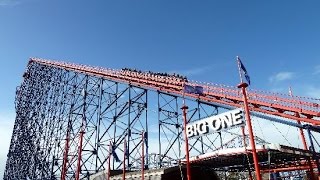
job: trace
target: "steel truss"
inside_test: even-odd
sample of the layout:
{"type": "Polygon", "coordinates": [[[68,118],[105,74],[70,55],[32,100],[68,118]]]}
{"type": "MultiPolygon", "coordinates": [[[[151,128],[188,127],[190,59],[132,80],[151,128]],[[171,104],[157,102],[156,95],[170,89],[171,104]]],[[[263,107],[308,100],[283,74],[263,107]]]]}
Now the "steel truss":
{"type": "Polygon", "coordinates": [[[35,63],[30,63],[24,76],[24,81],[17,92],[17,102],[16,107],[17,115],[8,156],[4,179],[60,179],[64,173],[67,179],[74,179],[78,168],[80,134],[83,133],[83,139],[81,147],[80,170],[80,177],[85,180],[92,174],[106,169],[108,158],[112,158],[112,169],[119,169],[123,162],[124,147],[123,145],[125,137],[127,144],[126,169],[131,170],[135,160],[141,156],[140,144],[142,144],[141,133],[147,131],[147,90],[126,84],[122,84],[98,77],[59,68],[55,68],[35,63]],[[121,162],[117,162],[109,150],[110,142],[121,162]]]}
{"type": "MultiPolygon", "coordinates": [[[[204,95],[188,94],[182,93],[181,79],[176,80],[172,78],[158,77],[145,73],[121,71],[63,63],[32,59],[28,65],[24,75],[24,79],[16,94],[16,118],[9,150],[4,179],[37,179],[41,180],[70,179],[89,179],[90,175],[110,169],[119,171],[124,166],[127,171],[141,170],[142,163],[145,169],[168,167],[179,165],[185,158],[186,154],[184,150],[185,142],[183,137],[182,114],[181,108],[184,104],[188,106],[187,121],[191,122],[235,108],[241,107],[242,103],[238,89],[206,85],[204,95]],[[155,131],[150,128],[151,123],[157,126],[155,131]],[[144,149],[146,157],[142,158],[142,149],[144,149]],[[154,113],[152,107],[156,107],[154,113]]],[[[275,96],[265,96],[252,91],[250,96],[251,110],[262,113],[257,115],[261,118],[299,128],[306,132],[309,138],[310,149],[314,154],[312,160],[318,160],[319,156],[315,153],[320,147],[315,134],[320,132],[320,128],[307,123],[320,124],[316,111],[318,107],[318,103],[301,102],[306,107],[300,117],[294,114],[296,108],[291,109],[284,105],[288,104],[296,106],[298,97],[292,99],[276,97],[278,105],[271,108],[264,100],[273,102],[275,96]],[[275,117],[289,117],[303,123],[294,124],[275,117]]],[[[248,135],[242,133],[241,128],[235,128],[216,133],[189,139],[189,154],[194,157],[227,148],[248,147],[249,143],[248,135]]],[[[243,158],[243,167],[235,170],[244,174],[248,171],[254,171],[251,154],[243,158]]],[[[265,140],[255,137],[256,144],[266,144],[265,140]]],[[[216,168],[222,170],[226,167],[216,168]]],[[[200,85],[190,83],[188,85],[200,85]]]]}

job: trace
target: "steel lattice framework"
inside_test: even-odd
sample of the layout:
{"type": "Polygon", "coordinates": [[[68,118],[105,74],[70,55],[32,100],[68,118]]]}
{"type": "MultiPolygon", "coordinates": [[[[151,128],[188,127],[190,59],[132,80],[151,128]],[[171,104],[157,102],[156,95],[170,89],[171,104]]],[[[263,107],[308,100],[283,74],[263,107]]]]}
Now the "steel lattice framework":
{"type": "MultiPolygon", "coordinates": [[[[16,119],[9,149],[4,179],[65,179],[74,179],[79,171],[80,179],[89,179],[90,175],[107,169],[107,163],[111,160],[111,169],[121,169],[124,164],[127,170],[139,170],[141,166],[142,146],[144,141],[146,146],[145,168],[158,168],[176,165],[184,158],[181,113],[182,99],[186,99],[186,103],[189,107],[188,116],[189,122],[213,115],[226,110],[242,107],[242,96],[238,88],[207,83],[187,82],[186,79],[138,71],[109,69],[41,59],[31,58],[24,74],[24,79],[16,94],[16,119]],[[203,87],[205,92],[201,95],[188,93],[183,93],[183,84],[203,87]],[[151,128],[150,121],[156,122],[156,128],[151,128]],[[148,140],[156,136],[157,142],[148,140]],[[154,149],[158,152],[148,152],[154,149]],[[149,112],[154,108],[156,112],[149,112]],[[126,153],[126,159],[122,159],[126,153]],[[143,133],[144,139],[140,138],[143,133]]],[[[312,152],[316,151],[314,143],[314,134],[319,132],[320,100],[298,97],[252,90],[248,92],[250,109],[257,117],[299,128],[302,133],[309,133],[312,152]]],[[[240,147],[242,142],[234,140],[241,134],[237,131],[230,130],[196,138],[189,141],[190,153],[195,156],[230,147],[240,147]],[[231,137],[230,141],[225,140],[227,136],[231,137]]],[[[267,143],[256,136],[257,141],[261,144],[267,143]]]]}

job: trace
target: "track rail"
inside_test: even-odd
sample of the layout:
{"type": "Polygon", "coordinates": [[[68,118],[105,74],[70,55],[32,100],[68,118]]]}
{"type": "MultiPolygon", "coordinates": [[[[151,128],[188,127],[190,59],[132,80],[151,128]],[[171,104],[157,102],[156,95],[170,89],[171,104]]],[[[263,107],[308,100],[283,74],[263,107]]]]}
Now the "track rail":
{"type": "MultiPolygon", "coordinates": [[[[136,71],[111,69],[107,68],[95,67],[85,65],[69,63],[58,61],[54,61],[36,58],[31,58],[29,63],[37,63],[53,67],[74,71],[104,78],[118,82],[130,84],[135,86],[179,95],[197,99],[204,102],[213,103],[226,106],[230,108],[235,108],[242,107],[242,96],[240,91],[237,87],[233,87],[208,83],[188,82],[184,79],[171,76],[166,76],[152,73],[136,71]],[[205,91],[201,95],[183,92],[183,87],[185,84],[193,86],[202,86],[205,91]]],[[[252,90],[248,90],[248,101],[250,110],[253,111],[295,120],[314,125],[320,125],[320,99],[316,99],[296,96],[292,96],[267,92],[252,90]]]]}

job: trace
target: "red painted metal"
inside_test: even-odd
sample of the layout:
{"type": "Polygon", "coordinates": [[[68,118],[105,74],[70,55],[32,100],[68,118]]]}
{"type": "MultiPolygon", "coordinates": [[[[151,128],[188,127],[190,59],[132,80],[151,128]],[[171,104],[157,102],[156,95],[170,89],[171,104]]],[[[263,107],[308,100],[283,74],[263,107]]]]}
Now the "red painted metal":
{"type": "MultiPolygon", "coordinates": [[[[310,177],[314,177],[314,173],[315,174],[313,169],[314,169],[314,165],[315,167],[316,169],[317,167],[316,163],[315,162],[313,167],[313,165],[310,159],[307,161],[308,165],[309,169],[308,167],[310,173],[311,173],[312,176],[310,177]]],[[[311,180],[315,179],[313,178],[311,178],[311,180]]]]}
{"type": "Polygon", "coordinates": [[[70,133],[70,129],[68,124],[68,127],[66,137],[66,141],[64,154],[63,163],[62,167],[61,180],[65,180],[66,176],[67,168],[68,157],[69,149],[69,145],[70,133]]]}
{"type": "Polygon", "coordinates": [[[289,167],[279,168],[267,170],[261,170],[262,173],[279,172],[286,172],[290,171],[303,170],[308,170],[309,168],[309,166],[297,166],[295,167],[289,167]]]}
{"type": "MultiPolygon", "coordinates": [[[[301,139],[305,150],[308,150],[308,148],[305,137],[304,133],[302,128],[299,128],[300,134],[301,139]]],[[[289,96],[292,97],[293,97],[293,93],[291,87],[289,87],[289,96]]],[[[300,125],[301,123],[298,119],[297,123],[300,125]]],[[[297,113],[294,114],[298,117],[299,117],[299,114],[297,113]]]]}
{"type": "Polygon", "coordinates": [[[184,105],[181,109],[183,110],[183,114],[184,130],[185,146],[186,155],[186,159],[187,173],[187,180],[191,180],[191,171],[190,167],[189,154],[189,147],[188,138],[186,133],[187,117],[187,112],[186,112],[188,108],[188,106],[184,105]]]}
{"type": "MultiPolygon", "coordinates": [[[[304,134],[303,129],[301,128],[299,128],[300,136],[302,140],[303,145],[305,150],[308,150],[308,148],[304,134]]],[[[301,124],[301,122],[299,121],[296,122],[299,124],[301,124]]]]}
{"type": "MultiPolygon", "coordinates": [[[[288,166],[288,165],[285,167],[279,167],[271,169],[265,169],[261,170],[261,173],[274,172],[284,172],[300,170],[310,170],[310,165],[309,167],[308,162],[303,163],[299,161],[300,165],[288,166]]],[[[316,163],[314,162],[312,162],[311,165],[312,168],[317,168],[316,163]]]]}
{"type": "MultiPolygon", "coordinates": [[[[308,150],[308,146],[307,145],[306,140],[303,129],[301,128],[299,128],[300,135],[304,148],[304,150],[308,150]]],[[[307,166],[312,175],[313,178],[314,175],[313,168],[311,162],[309,158],[308,162],[308,166],[307,166]]],[[[291,87],[289,87],[289,94],[292,98],[293,97],[293,93],[292,92],[291,87]]],[[[294,114],[298,117],[301,116],[297,113],[294,114]]],[[[298,119],[297,122],[298,124],[302,124],[301,123],[298,119]]],[[[300,167],[294,167],[297,168],[302,168],[300,167]]]]}
{"type": "Polygon", "coordinates": [[[84,131],[84,122],[82,121],[81,127],[80,138],[79,136],[80,140],[78,150],[78,158],[77,165],[76,178],[74,179],[79,180],[81,168],[81,164],[80,164],[82,156],[82,148],[83,140],[83,136],[85,132],[84,131]]]}
{"type": "MultiPolygon", "coordinates": [[[[246,140],[245,129],[243,125],[241,128],[241,130],[243,138],[243,146],[245,149],[246,156],[248,157],[248,152],[246,146],[246,140]]],[[[249,166],[248,168],[249,180],[252,180],[252,176],[251,171],[249,166]]]]}
{"type": "MultiPolygon", "coordinates": [[[[241,93],[237,88],[219,85],[204,84],[198,83],[182,82],[181,79],[167,79],[159,75],[152,76],[149,74],[144,72],[140,73],[136,72],[127,72],[120,70],[108,69],[75,64],[62,62],[50,61],[31,57],[30,62],[34,61],[38,63],[54,67],[66,69],[88,74],[95,76],[103,77],[123,83],[129,83],[135,86],[177,94],[182,96],[182,84],[185,83],[191,85],[198,85],[204,87],[204,94],[201,96],[198,95],[185,93],[185,97],[195,98],[203,101],[225,105],[232,107],[242,107],[241,93]]],[[[320,125],[320,121],[316,119],[320,117],[320,99],[315,99],[299,97],[291,97],[288,95],[284,95],[259,91],[248,91],[248,106],[251,111],[259,112],[271,115],[274,115],[315,125],[320,125]],[[294,115],[299,113],[299,116],[294,115]]]]}
{"type": "Polygon", "coordinates": [[[250,114],[247,101],[246,88],[248,86],[246,83],[242,83],[237,87],[241,88],[243,96],[244,107],[246,119],[246,123],[247,123],[250,140],[250,144],[252,149],[253,158],[254,162],[254,164],[256,175],[257,180],[262,180],[262,178],[260,172],[259,161],[257,155],[255,144],[253,131],[251,123],[250,114]]]}

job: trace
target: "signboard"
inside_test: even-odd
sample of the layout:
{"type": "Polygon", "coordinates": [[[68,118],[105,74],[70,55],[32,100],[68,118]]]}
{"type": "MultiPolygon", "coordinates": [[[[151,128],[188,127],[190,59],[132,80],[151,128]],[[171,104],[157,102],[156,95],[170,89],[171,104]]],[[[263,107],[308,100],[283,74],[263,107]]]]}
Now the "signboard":
{"type": "Polygon", "coordinates": [[[217,132],[239,126],[246,124],[243,117],[243,113],[242,109],[236,109],[230,111],[219,114],[220,115],[213,116],[206,118],[190,123],[189,122],[186,126],[186,131],[188,139],[189,138],[193,137],[197,137],[217,132]]]}

